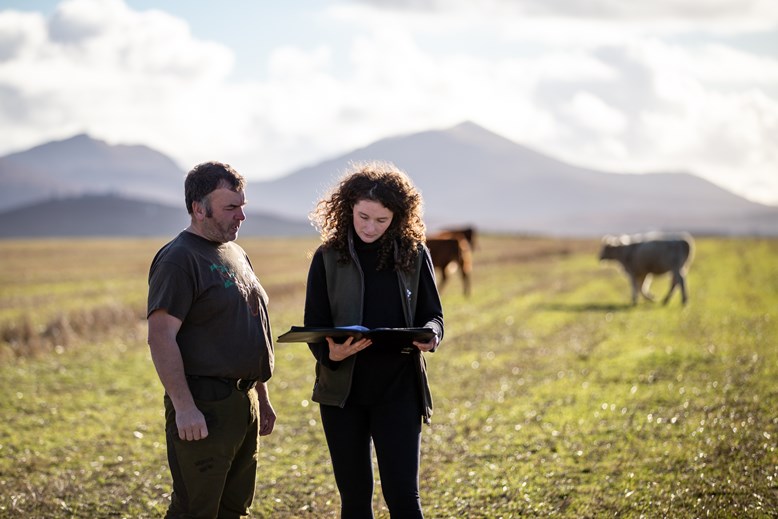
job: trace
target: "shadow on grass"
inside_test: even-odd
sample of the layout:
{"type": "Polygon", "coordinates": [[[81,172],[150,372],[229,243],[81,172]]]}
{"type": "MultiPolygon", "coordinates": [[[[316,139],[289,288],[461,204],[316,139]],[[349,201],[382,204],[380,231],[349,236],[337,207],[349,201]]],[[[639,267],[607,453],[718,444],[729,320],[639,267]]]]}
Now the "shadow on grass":
{"type": "Polygon", "coordinates": [[[539,305],[539,308],[543,310],[569,312],[613,312],[629,310],[636,308],[629,303],[548,303],[539,305]]]}

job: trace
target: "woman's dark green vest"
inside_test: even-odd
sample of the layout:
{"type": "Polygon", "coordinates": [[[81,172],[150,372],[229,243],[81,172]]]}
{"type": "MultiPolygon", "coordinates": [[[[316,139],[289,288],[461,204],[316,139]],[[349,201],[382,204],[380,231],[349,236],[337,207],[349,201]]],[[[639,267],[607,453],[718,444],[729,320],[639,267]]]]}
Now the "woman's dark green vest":
{"type": "MultiPolygon", "coordinates": [[[[354,249],[353,238],[349,234],[349,250],[352,261],[345,264],[338,262],[339,252],[333,249],[324,249],[323,254],[328,294],[334,326],[346,326],[362,324],[364,292],[364,277],[354,249]]],[[[356,356],[352,355],[340,362],[336,369],[331,369],[317,361],[316,368],[316,380],[313,391],[312,400],[321,404],[344,406],[350,392],[356,356]]],[[[403,309],[406,327],[413,327],[420,273],[425,259],[423,245],[419,244],[419,256],[412,272],[397,271],[399,289],[403,295],[403,309]]],[[[426,362],[422,353],[414,348],[413,352],[422,402],[422,415],[426,423],[430,423],[432,412],[432,400],[426,373],[426,362]]],[[[399,254],[395,243],[395,258],[399,254]]]]}

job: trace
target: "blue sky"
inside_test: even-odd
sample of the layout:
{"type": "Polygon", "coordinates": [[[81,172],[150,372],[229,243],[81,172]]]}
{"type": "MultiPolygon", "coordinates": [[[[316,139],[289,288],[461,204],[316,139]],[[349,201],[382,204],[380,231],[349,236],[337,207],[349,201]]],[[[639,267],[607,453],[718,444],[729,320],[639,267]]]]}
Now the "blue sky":
{"type": "Polygon", "coordinates": [[[288,2],[221,0],[4,0],[0,6],[0,155],[83,132],[112,143],[146,144],[168,154],[185,169],[203,160],[219,159],[233,164],[249,178],[272,178],[392,135],[448,127],[467,119],[522,144],[574,164],[616,172],[689,171],[753,200],[778,205],[778,2],[771,0],[656,0],[640,2],[557,0],[307,0],[288,2]]]}

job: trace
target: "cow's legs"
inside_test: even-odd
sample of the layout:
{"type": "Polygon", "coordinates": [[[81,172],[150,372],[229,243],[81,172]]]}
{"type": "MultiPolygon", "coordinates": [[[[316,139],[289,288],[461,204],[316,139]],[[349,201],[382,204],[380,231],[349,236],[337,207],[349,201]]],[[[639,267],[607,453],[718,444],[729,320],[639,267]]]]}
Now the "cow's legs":
{"type": "Polygon", "coordinates": [[[461,276],[463,285],[463,291],[465,296],[470,296],[470,279],[469,274],[467,270],[464,265],[460,265],[461,276]]]}
{"type": "MultiPolygon", "coordinates": [[[[635,282],[634,289],[640,293],[644,298],[650,301],[654,301],[654,297],[650,294],[648,290],[650,286],[651,280],[651,275],[644,275],[642,276],[637,276],[635,282]]],[[[637,295],[638,294],[634,293],[633,298],[634,302],[637,303],[637,295]]]]}
{"type": "Polygon", "coordinates": [[[446,266],[443,266],[438,284],[438,291],[441,293],[447,281],[447,271],[446,266]]]}
{"type": "Polygon", "coordinates": [[[638,280],[636,277],[632,276],[630,278],[631,282],[632,294],[632,305],[637,305],[638,295],[641,289],[642,279],[638,280]]]}
{"type": "Polygon", "coordinates": [[[677,278],[673,274],[671,285],[666,295],[663,299],[662,304],[665,305],[668,303],[670,298],[678,283],[677,278]]]}
{"type": "Polygon", "coordinates": [[[685,280],[683,275],[679,272],[673,272],[672,277],[672,283],[670,288],[667,294],[663,300],[663,304],[667,304],[673,292],[678,285],[681,291],[682,303],[686,305],[687,299],[687,293],[685,280]]]}
{"type": "Polygon", "coordinates": [[[687,288],[684,274],[680,272],[679,277],[679,283],[681,291],[682,297],[682,304],[684,305],[687,303],[688,299],[687,288]]]}

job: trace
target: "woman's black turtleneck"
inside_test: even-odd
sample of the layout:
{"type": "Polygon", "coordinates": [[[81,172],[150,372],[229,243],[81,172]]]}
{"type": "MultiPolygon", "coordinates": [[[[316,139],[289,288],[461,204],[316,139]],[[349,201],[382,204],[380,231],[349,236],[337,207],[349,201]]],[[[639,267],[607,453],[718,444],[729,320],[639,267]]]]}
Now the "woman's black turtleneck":
{"type": "MultiPolygon", "coordinates": [[[[416,374],[411,354],[401,352],[399,345],[375,343],[357,354],[353,379],[348,401],[359,405],[376,405],[392,400],[404,400],[418,402],[416,374]]],[[[389,327],[406,327],[398,278],[392,264],[380,271],[376,270],[380,241],[368,244],[359,239],[355,232],[354,243],[360,267],[364,275],[363,323],[356,323],[370,328],[389,327]]],[[[305,321],[306,326],[333,326],[326,286],[326,277],[321,247],[314,255],[309,274],[306,298],[305,321]]],[[[434,289],[434,279],[431,273],[423,272],[416,315],[428,315],[422,308],[426,299],[421,292],[425,289],[434,289]]],[[[335,369],[339,363],[329,360],[327,343],[312,345],[312,351],[319,361],[335,369]]],[[[439,306],[433,305],[429,315],[440,314],[439,306]]],[[[424,322],[412,324],[418,326],[424,326],[424,322]]]]}
{"type": "MultiPolygon", "coordinates": [[[[411,355],[401,353],[401,349],[398,345],[376,342],[358,354],[350,396],[352,403],[374,405],[391,400],[395,401],[404,399],[417,402],[417,393],[415,373],[411,355]]],[[[406,327],[397,273],[393,270],[393,264],[382,270],[377,270],[380,241],[366,244],[355,233],[354,238],[355,249],[364,275],[365,283],[363,310],[363,325],[369,328],[388,327],[406,327]]]]}

